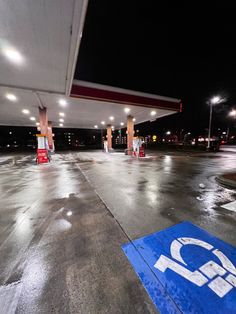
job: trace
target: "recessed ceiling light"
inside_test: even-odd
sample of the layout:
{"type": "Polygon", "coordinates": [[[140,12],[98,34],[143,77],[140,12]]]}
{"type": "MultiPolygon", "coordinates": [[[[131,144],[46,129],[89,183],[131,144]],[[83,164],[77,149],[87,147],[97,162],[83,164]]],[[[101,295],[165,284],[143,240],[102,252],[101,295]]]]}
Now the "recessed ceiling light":
{"type": "Polygon", "coordinates": [[[98,128],[98,126],[96,125],[94,125],[94,128],[98,128]]]}
{"type": "Polygon", "coordinates": [[[101,124],[104,125],[105,125],[105,121],[101,121],[101,124]]]}
{"type": "Polygon", "coordinates": [[[114,126],[111,126],[112,129],[114,129],[114,126]]]}
{"type": "Polygon", "coordinates": [[[72,215],[72,211],[68,211],[67,214],[67,216],[71,216],[72,215]]]}
{"type": "Polygon", "coordinates": [[[133,122],[137,121],[136,120],[136,118],[133,118],[133,122]]]}
{"type": "Polygon", "coordinates": [[[8,60],[14,63],[18,64],[22,64],[24,60],[23,56],[20,53],[20,52],[14,49],[10,48],[5,48],[4,50],[3,48],[3,53],[8,60]]]}
{"type": "Polygon", "coordinates": [[[156,115],[156,111],[151,111],[151,113],[150,113],[152,116],[156,115]]]}
{"type": "Polygon", "coordinates": [[[59,119],[59,122],[64,122],[64,119],[59,119]]]}
{"type": "Polygon", "coordinates": [[[17,100],[17,97],[13,94],[8,93],[7,95],[6,93],[6,97],[8,100],[15,101],[17,100]]]}
{"type": "Polygon", "coordinates": [[[124,108],[125,113],[129,113],[130,112],[130,108],[124,108]]]}
{"type": "Polygon", "coordinates": [[[60,105],[64,107],[64,106],[68,105],[67,104],[66,100],[62,99],[60,99],[59,102],[60,105]]]}
{"type": "Polygon", "coordinates": [[[112,121],[115,119],[113,118],[115,117],[111,116],[108,118],[112,121]]]}
{"type": "Polygon", "coordinates": [[[31,113],[30,112],[28,109],[24,109],[23,108],[22,113],[27,114],[31,113]]]}
{"type": "Polygon", "coordinates": [[[122,126],[125,124],[122,122],[119,124],[122,126]]]}
{"type": "Polygon", "coordinates": [[[31,122],[32,121],[35,121],[36,120],[35,117],[30,117],[31,122]]]}
{"type": "Polygon", "coordinates": [[[65,115],[62,111],[61,113],[60,111],[59,116],[64,117],[65,115]]]}
{"type": "Polygon", "coordinates": [[[36,126],[39,126],[41,124],[38,122],[36,122],[36,126]]]}
{"type": "Polygon", "coordinates": [[[61,127],[63,127],[63,124],[61,123],[58,125],[61,127]]]}

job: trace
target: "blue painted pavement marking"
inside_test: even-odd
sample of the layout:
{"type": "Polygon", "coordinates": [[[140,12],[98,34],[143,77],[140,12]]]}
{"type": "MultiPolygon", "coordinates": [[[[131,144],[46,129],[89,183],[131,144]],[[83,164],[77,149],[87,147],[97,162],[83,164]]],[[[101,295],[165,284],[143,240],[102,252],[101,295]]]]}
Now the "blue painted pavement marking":
{"type": "Polygon", "coordinates": [[[202,229],[188,222],[184,222],[161,231],[141,238],[122,246],[123,250],[150,296],[154,303],[161,313],[204,313],[209,314],[236,313],[236,248],[215,237],[202,229]]]}

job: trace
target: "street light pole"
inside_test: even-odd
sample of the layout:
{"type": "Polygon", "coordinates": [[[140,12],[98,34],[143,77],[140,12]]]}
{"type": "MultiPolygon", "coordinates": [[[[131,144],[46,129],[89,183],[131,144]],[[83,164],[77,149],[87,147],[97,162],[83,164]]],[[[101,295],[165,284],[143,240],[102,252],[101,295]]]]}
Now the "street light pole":
{"type": "Polygon", "coordinates": [[[223,101],[223,99],[218,96],[216,96],[209,100],[210,108],[209,125],[208,134],[208,143],[207,148],[209,151],[210,147],[210,141],[211,133],[212,117],[213,105],[219,104],[219,103],[223,101]]]}
{"type": "MultiPolygon", "coordinates": [[[[228,126],[227,131],[226,135],[227,133],[226,137],[227,141],[228,144],[229,138],[230,124],[229,122],[228,126]]],[[[231,116],[235,118],[236,116],[236,110],[232,109],[234,110],[231,110],[230,114],[229,112],[229,116],[231,116]]]]}
{"type": "Polygon", "coordinates": [[[207,148],[209,151],[210,147],[210,143],[211,131],[212,117],[212,102],[210,102],[210,111],[209,122],[208,137],[208,143],[207,148]]]}
{"type": "Polygon", "coordinates": [[[226,136],[226,140],[228,144],[229,141],[229,134],[230,126],[228,125],[226,136]]]}

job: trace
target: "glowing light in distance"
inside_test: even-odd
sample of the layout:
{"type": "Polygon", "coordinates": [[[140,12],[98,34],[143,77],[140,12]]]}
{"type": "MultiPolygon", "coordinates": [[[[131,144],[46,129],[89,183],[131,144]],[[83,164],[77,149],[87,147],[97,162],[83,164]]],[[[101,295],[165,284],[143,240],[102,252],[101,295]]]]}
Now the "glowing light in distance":
{"type": "Polygon", "coordinates": [[[115,119],[113,118],[115,117],[111,116],[108,118],[112,121],[115,119]]]}
{"type": "Polygon", "coordinates": [[[151,113],[151,116],[155,116],[156,115],[156,111],[152,110],[154,111],[151,111],[150,115],[151,113]]]}
{"type": "Polygon", "coordinates": [[[119,124],[122,126],[125,124],[122,122],[119,124]]]}
{"type": "Polygon", "coordinates": [[[105,125],[105,121],[101,121],[101,124],[104,125],[105,125]]]}
{"type": "Polygon", "coordinates": [[[72,215],[72,211],[68,211],[67,214],[67,216],[71,216],[72,215]]]}
{"type": "Polygon", "coordinates": [[[98,126],[96,125],[94,125],[94,128],[98,128],[98,126]]]}
{"type": "Polygon", "coordinates": [[[17,97],[13,94],[8,93],[7,95],[6,93],[6,98],[11,101],[16,101],[17,99],[17,97]]]}
{"type": "Polygon", "coordinates": [[[16,64],[20,64],[19,65],[23,63],[24,59],[20,52],[14,49],[8,48],[4,49],[2,50],[4,51],[2,51],[5,57],[10,61],[16,64]]]}
{"type": "Polygon", "coordinates": [[[64,119],[59,119],[59,122],[64,122],[64,119]]]}
{"type": "Polygon", "coordinates": [[[63,124],[61,123],[58,125],[61,127],[63,127],[63,124]]]}
{"type": "Polygon", "coordinates": [[[172,133],[169,131],[167,131],[166,134],[169,135],[172,133]]]}
{"type": "Polygon", "coordinates": [[[60,111],[59,116],[64,117],[65,115],[62,111],[61,113],[60,111]]]}
{"type": "Polygon", "coordinates": [[[36,122],[36,126],[39,126],[41,124],[38,122],[36,122]]]}
{"type": "Polygon", "coordinates": [[[236,110],[232,110],[229,114],[231,116],[236,116],[236,110]]]}
{"type": "Polygon", "coordinates": [[[133,118],[133,122],[137,121],[136,120],[136,118],[133,118]]]}
{"type": "Polygon", "coordinates": [[[124,108],[125,113],[129,113],[130,112],[130,108],[126,108],[128,107],[124,108]]]}
{"type": "Polygon", "coordinates": [[[22,112],[24,114],[29,114],[31,112],[27,109],[23,109],[22,112]]]}
{"type": "Polygon", "coordinates": [[[64,107],[68,104],[67,103],[66,100],[62,99],[60,99],[59,102],[60,105],[64,107]]]}
{"type": "Polygon", "coordinates": [[[211,101],[212,104],[216,104],[220,102],[220,97],[218,96],[216,96],[212,98],[211,101]]]}
{"type": "Polygon", "coordinates": [[[31,122],[32,121],[35,121],[36,120],[35,117],[30,117],[31,122]]]}

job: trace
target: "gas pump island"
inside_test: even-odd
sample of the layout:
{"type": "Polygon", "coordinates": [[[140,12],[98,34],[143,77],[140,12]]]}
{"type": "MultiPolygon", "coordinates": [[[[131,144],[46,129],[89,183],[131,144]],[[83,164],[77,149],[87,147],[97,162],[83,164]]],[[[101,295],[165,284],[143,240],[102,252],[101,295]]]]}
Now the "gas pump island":
{"type": "Polygon", "coordinates": [[[50,161],[50,154],[54,152],[54,146],[52,130],[52,122],[48,121],[47,108],[42,106],[42,108],[39,107],[39,121],[40,121],[39,125],[40,125],[37,129],[42,133],[40,134],[36,134],[37,140],[37,154],[36,161],[38,164],[51,162],[50,161]]]}
{"type": "Polygon", "coordinates": [[[37,134],[37,153],[36,162],[39,164],[43,163],[47,163],[50,162],[49,150],[48,139],[46,135],[44,134],[37,134]]]}

